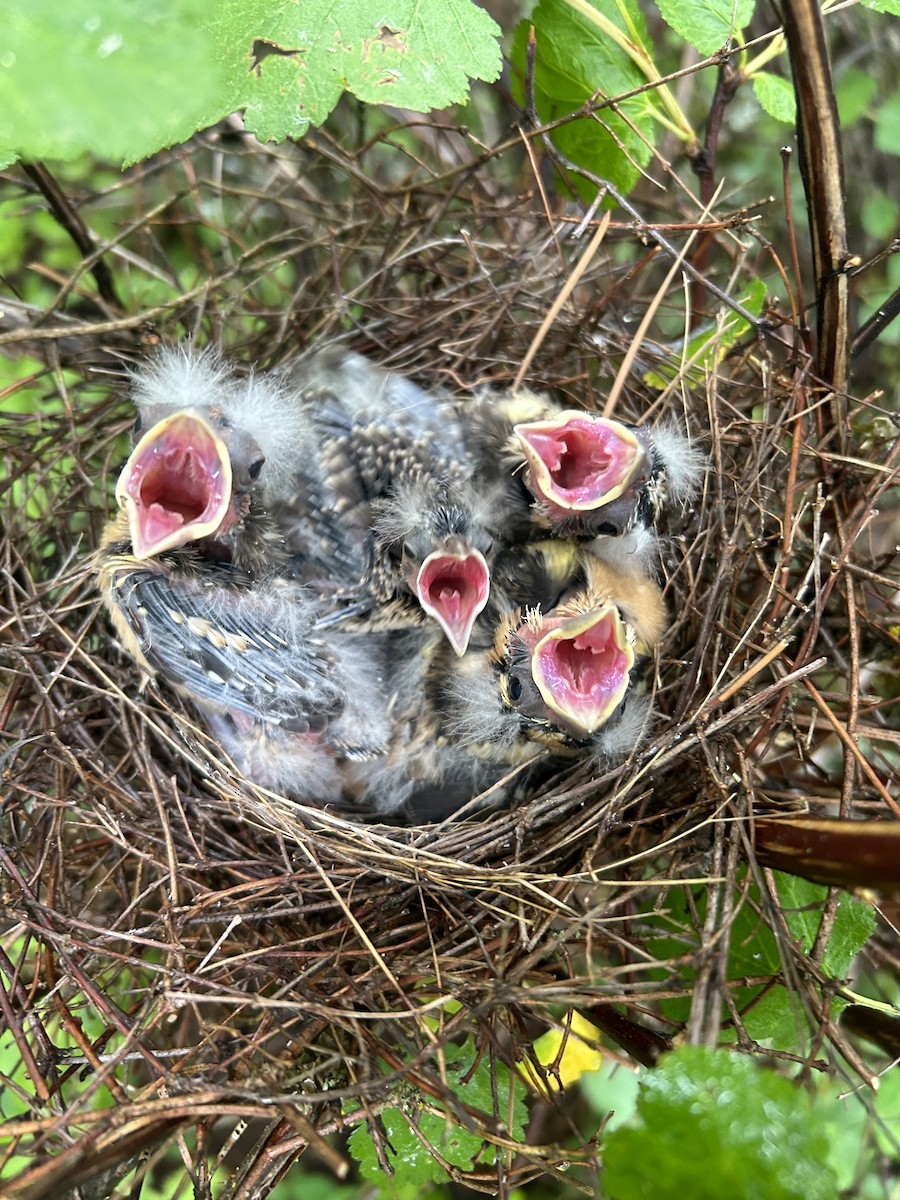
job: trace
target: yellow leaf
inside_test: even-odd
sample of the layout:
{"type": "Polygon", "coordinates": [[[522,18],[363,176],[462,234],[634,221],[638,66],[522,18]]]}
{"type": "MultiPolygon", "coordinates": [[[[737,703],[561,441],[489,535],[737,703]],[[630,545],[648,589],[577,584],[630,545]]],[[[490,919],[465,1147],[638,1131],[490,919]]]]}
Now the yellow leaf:
{"type": "Polygon", "coordinates": [[[535,1057],[542,1066],[553,1064],[553,1070],[547,1074],[546,1079],[540,1077],[529,1060],[522,1060],[521,1064],[524,1074],[533,1082],[537,1089],[545,1094],[565,1088],[579,1079],[584,1073],[599,1070],[603,1061],[602,1051],[596,1046],[588,1043],[599,1041],[600,1031],[577,1012],[572,1012],[569,1019],[562,1028],[549,1030],[535,1041],[533,1046],[535,1057]]]}

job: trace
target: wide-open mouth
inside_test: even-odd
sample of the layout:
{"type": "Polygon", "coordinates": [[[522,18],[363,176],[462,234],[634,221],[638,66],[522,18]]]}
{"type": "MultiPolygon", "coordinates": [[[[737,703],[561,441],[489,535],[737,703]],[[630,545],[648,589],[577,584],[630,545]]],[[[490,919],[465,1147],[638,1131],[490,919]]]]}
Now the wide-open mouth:
{"type": "Polygon", "coordinates": [[[538,641],[532,652],[532,676],[547,706],[563,726],[578,736],[590,736],[607,721],[619,706],[628,688],[630,673],[634,665],[634,652],[624,623],[615,605],[607,604],[591,612],[561,621],[538,641]]]}
{"type": "Polygon", "coordinates": [[[116,489],[117,501],[128,513],[133,552],[139,560],[211,535],[222,528],[232,514],[232,466],[227,448],[206,420],[196,413],[178,412],[159,421],[138,442],[120,474],[116,489]]]}
{"type": "Polygon", "coordinates": [[[644,463],[645,451],[632,431],[618,422],[574,411],[566,411],[549,420],[516,425],[513,430],[518,437],[531,473],[530,485],[535,495],[565,509],[580,511],[594,510],[620,497],[638,474],[644,463]]]}
{"type": "Polygon", "coordinates": [[[415,589],[421,608],[438,621],[457,654],[464,654],[476,619],[487,603],[490,586],[489,570],[484,556],[476,549],[464,554],[454,554],[443,551],[435,551],[424,560],[416,576],[415,589]]]}

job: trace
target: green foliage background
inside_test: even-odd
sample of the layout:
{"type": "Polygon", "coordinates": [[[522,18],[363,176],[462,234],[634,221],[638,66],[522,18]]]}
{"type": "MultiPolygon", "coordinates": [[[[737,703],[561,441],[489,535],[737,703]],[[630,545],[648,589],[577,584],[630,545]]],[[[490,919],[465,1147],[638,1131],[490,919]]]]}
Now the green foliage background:
{"type": "MultiPolygon", "coordinates": [[[[510,92],[548,124],[627,92],[616,106],[560,124],[553,137],[562,155],[581,168],[574,187],[588,201],[604,179],[627,195],[662,144],[697,153],[714,73],[695,74],[688,89],[645,86],[733,42],[741,85],[727,119],[720,168],[735,192],[779,192],[776,155],[760,156],[759,147],[792,136],[793,100],[782,43],[748,44],[768,20],[751,2],[638,4],[631,0],[540,0],[524,24],[503,30],[470,0],[311,1],[303,6],[266,0],[154,0],[126,5],[117,0],[25,0],[0,5],[0,159],[65,161],[68,186],[114,190],[120,163],[134,163],[236,112],[262,140],[298,137],[329,118],[345,93],[366,104],[424,111],[465,103],[472,80],[497,81],[503,45],[510,57],[510,92]]],[[[843,1194],[897,1197],[898,1183],[879,1178],[880,1164],[895,1151],[900,1089],[893,1071],[876,1097],[846,1091],[844,1080],[811,1079],[795,1068],[811,1051],[813,1033],[784,985],[759,995],[750,983],[733,994],[752,1036],[789,1056],[782,1075],[724,1049],[683,1047],[664,1059],[658,1070],[640,1072],[637,1090],[617,1090],[608,1071],[583,1079],[571,1107],[601,1140],[605,1158],[601,1192],[613,1200],[727,1196],[823,1200],[843,1194]],[[600,1128],[613,1107],[616,1121],[600,1128]]],[[[900,97],[889,56],[858,66],[850,49],[858,32],[896,46],[895,5],[884,2],[834,25],[837,97],[845,130],[860,134],[849,163],[851,232],[860,253],[872,255],[899,233],[900,199],[896,191],[900,97]],[[859,171],[853,154],[876,165],[859,171]]],[[[278,1198],[446,1195],[449,1175],[426,1147],[437,1146],[449,1165],[470,1169],[493,1162],[494,1150],[420,1095],[398,1094],[378,1118],[392,1150],[393,1183],[386,1182],[364,1119],[358,1120],[348,1146],[359,1166],[360,1182],[343,1184],[298,1166],[274,1194],[278,1198]]],[[[66,234],[45,214],[19,223],[20,199],[0,207],[0,260],[20,261],[39,251],[46,273],[32,276],[24,301],[45,307],[54,297],[49,275],[67,270],[76,256],[66,234]]],[[[842,989],[875,924],[871,908],[846,896],[840,903],[822,962],[822,1002],[837,1017],[842,989]]],[[[732,927],[729,979],[779,971],[779,945],[748,903],[732,927]]],[[[660,963],[678,957],[689,934],[688,908],[703,913],[705,898],[686,889],[674,892],[666,916],[646,914],[645,942],[660,963]]],[[[791,936],[808,951],[816,939],[825,902],[824,888],[782,876],[777,887],[791,936]]],[[[461,1098],[487,1112],[496,1083],[466,1041],[448,1074],[461,1098]]],[[[900,282],[900,256],[889,254],[861,282],[860,321],[900,282]]],[[[510,1074],[501,1081],[513,1118],[507,1136],[525,1138],[527,1086],[510,1074]]],[[[171,289],[142,277],[120,297],[130,312],[166,302],[171,289]]],[[[53,479],[34,486],[22,479],[17,499],[36,514],[54,507],[53,479]]],[[[881,342],[871,373],[895,380],[900,333],[891,329],[881,342]]],[[[170,1173],[142,1187],[145,1200],[184,1194],[175,1159],[170,1173]]],[[[205,264],[186,259],[172,263],[182,290],[203,284],[205,264]]],[[[21,1076],[21,1092],[2,1097],[4,1121],[27,1115],[27,1080],[21,1076]]],[[[100,204],[90,212],[94,236],[111,243],[119,232],[100,204]]],[[[535,1184],[530,1196],[575,1195],[560,1180],[535,1184]]],[[[671,1020],[684,1020],[690,1004],[684,995],[667,1004],[671,1020]]],[[[483,121],[492,104],[486,101],[453,116],[483,121]]],[[[4,411],[29,413],[28,392],[18,391],[4,411]]],[[[19,380],[42,364],[21,359],[7,369],[19,380]]],[[[11,1042],[0,1036],[0,1053],[17,1079],[11,1042]]],[[[23,1165],[13,1158],[3,1168],[8,1179],[23,1165]]],[[[746,298],[758,312],[764,294],[746,298]]],[[[61,459],[61,477],[74,466],[61,459]]]]}

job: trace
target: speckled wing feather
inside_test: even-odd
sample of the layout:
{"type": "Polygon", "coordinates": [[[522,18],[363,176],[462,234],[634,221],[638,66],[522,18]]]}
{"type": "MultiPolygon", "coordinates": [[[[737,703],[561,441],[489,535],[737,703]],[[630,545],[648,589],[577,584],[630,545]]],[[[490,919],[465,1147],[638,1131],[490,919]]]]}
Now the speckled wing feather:
{"type": "Polygon", "coordinates": [[[311,634],[306,597],[292,596],[289,586],[283,595],[264,595],[226,565],[204,565],[203,571],[175,572],[162,562],[147,566],[123,558],[109,560],[110,595],[120,627],[124,621],[143,660],[149,669],[201,703],[229,712],[242,712],[256,721],[275,724],[294,732],[319,732],[344,709],[345,698],[335,682],[333,655],[311,634]]]}
{"type": "Polygon", "coordinates": [[[337,517],[347,536],[371,559],[372,505],[395,491],[404,482],[426,476],[450,481],[463,478],[466,459],[461,430],[451,406],[403,377],[376,366],[359,356],[331,346],[298,359],[283,370],[316,428],[320,484],[312,486],[303,463],[298,464],[300,488],[291,505],[317,525],[323,521],[329,529],[337,517]]]}
{"type": "Polygon", "coordinates": [[[387,629],[416,626],[435,618],[459,653],[463,652],[476,616],[488,598],[489,574],[484,552],[491,542],[480,525],[461,429],[452,405],[440,394],[432,395],[406,379],[334,346],[311,353],[282,369],[282,375],[290,382],[316,431],[316,461],[298,464],[296,493],[278,507],[275,518],[294,557],[294,573],[324,593],[332,580],[331,622],[352,621],[357,628],[387,629]]]}

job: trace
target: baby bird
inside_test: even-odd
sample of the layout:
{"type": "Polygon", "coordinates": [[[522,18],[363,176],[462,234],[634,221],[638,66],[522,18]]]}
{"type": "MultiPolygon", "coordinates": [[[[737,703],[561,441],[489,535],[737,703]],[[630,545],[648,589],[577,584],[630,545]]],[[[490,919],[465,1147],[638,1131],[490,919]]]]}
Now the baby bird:
{"type": "Polygon", "coordinates": [[[653,529],[667,504],[683,504],[695,493],[702,471],[702,457],[672,421],[651,428],[630,425],[579,410],[563,409],[548,398],[525,391],[503,396],[484,393],[464,409],[469,413],[470,443],[477,474],[493,480],[499,462],[502,481],[494,486],[495,524],[514,530],[515,539],[533,537],[536,531],[550,531],[555,536],[589,540],[597,536],[620,537],[635,529],[653,529]]]}
{"type": "Polygon", "coordinates": [[[120,512],[105,532],[94,561],[104,602],[126,651],[146,672],[164,679],[190,698],[237,764],[254,781],[307,798],[331,802],[341,794],[340,763],[344,758],[378,753],[388,742],[388,721],[381,697],[379,650],[350,634],[337,650],[316,635],[319,599],[284,575],[287,556],[268,510],[278,495],[293,485],[293,461],[308,454],[313,428],[297,399],[282,382],[262,377],[236,378],[214,352],[167,348],[134,378],[140,435],[117,484],[120,512]]]}
{"type": "Polygon", "coordinates": [[[272,501],[290,489],[296,459],[309,453],[314,432],[306,413],[284,385],[266,376],[236,377],[217,352],[188,346],[164,348],[132,377],[132,397],[138,409],[137,442],[117,482],[116,495],[122,515],[115,541],[129,540],[136,561],[145,561],[162,552],[191,544],[209,559],[231,561],[255,574],[269,570],[279,550],[280,538],[266,515],[272,501]]]}
{"type": "Polygon", "coordinates": [[[539,580],[541,560],[551,564],[542,594],[558,599],[554,607],[542,612],[537,606],[491,614],[491,626],[476,630],[475,643],[463,659],[452,660],[440,643],[417,632],[401,635],[388,655],[393,735],[389,752],[358,774],[363,802],[376,807],[403,805],[417,820],[449,815],[478,793],[497,786],[511,770],[530,770],[539,756],[612,762],[623,757],[640,742],[650,706],[633,688],[643,659],[661,639],[666,624],[661,588],[638,569],[631,570],[583,551],[575,564],[565,561],[561,573],[550,550],[531,562],[531,581],[539,580]]]}
{"type": "Polygon", "coordinates": [[[336,524],[364,564],[361,578],[344,575],[347,603],[333,608],[334,623],[361,618],[369,628],[401,628],[433,617],[458,655],[464,654],[476,618],[487,603],[491,580],[486,556],[492,541],[483,526],[482,505],[473,487],[459,423],[449,402],[420,388],[400,375],[381,369],[360,356],[332,346],[306,355],[283,368],[283,375],[296,390],[314,426],[320,455],[313,479],[307,478],[301,464],[296,492],[277,510],[276,519],[294,549],[300,578],[319,578],[333,569],[336,524]]]}
{"type": "Polygon", "coordinates": [[[93,561],[104,602],[126,650],[142,665],[147,665],[139,630],[124,599],[129,570],[140,571],[140,578],[154,576],[174,590],[186,579],[192,588],[207,578],[210,586],[197,594],[211,596],[225,575],[216,568],[224,564],[234,567],[234,578],[245,582],[275,571],[282,546],[266,515],[272,492],[287,485],[293,456],[301,453],[309,435],[309,424],[285,388],[262,378],[236,379],[216,352],[187,347],[164,348],[132,378],[132,395],[138,409],[137,440],[115,486],[120,511],[105,531],[93,561]]]}
{"type": "Polygon", "coordinates": [[[546,614],[532,607],[503,614],[497,623],[486,659],[492,671],[484,671],[485,661],[457,673],[454,685],[464,741],[477,732],[482,738],[490,727],[504,731],[499,741],[524,738],[564,754],[580,748],[603,755],[617,744],[612,718],[622,715],[622,704],[631,689],[637,667],[661,640],[667,623],[660,585],[638,570],[623,569],[620,564],[586,552],[580,558],[581,581],[546,614]]]}
{"type": "Polygon", "coordinates": [[[655,527],[663,509],[671,503],[683,504],[693,493],[700,475],[700,462],[688,439],[672,424],[661,424],[652,430],[573,410],[564,410],[549,420],[517,424],[513,430],[526,461],[525,482],[537,502],[536,507],[541,519],[559,535],[620,537],[636,526],[655,527]]]}
{"type": "Polygon", "coordinates": [[[111,557],[106,562],[107,602],[118,630],[139,664],[189,698],[242,773],[255,782],[305,801],[336,804],[344,796],[343,761],[376,757],[387,750],[390,728],[383,692],[384,665],[378,640],[348,633],[332,644],[316,630],[317,599],[291,581],[273,579],[260,583],[228,563],[208,563],[188,549],[163,553],[147,564],[136,563],[132,556],[111,557]]]}

